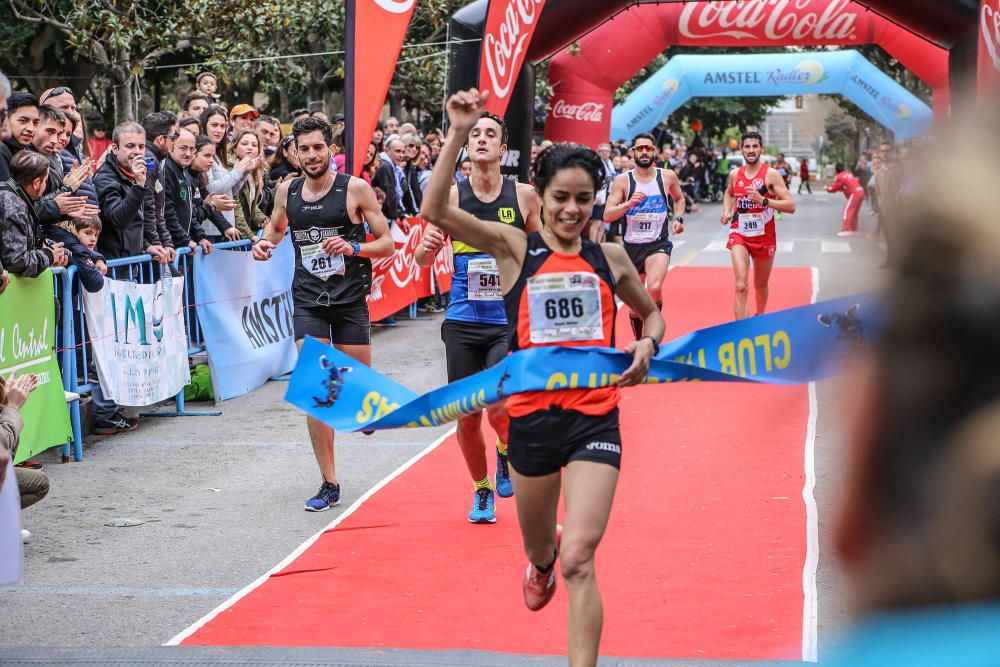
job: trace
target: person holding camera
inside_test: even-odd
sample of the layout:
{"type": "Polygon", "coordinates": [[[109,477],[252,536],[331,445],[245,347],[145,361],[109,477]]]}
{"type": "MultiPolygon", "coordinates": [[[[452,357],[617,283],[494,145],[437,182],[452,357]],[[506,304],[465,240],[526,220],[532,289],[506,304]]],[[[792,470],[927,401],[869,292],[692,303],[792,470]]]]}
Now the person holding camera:
{"type": "Polygon", "coordinates": [[[144,230],[144,208],[147,191],[147,167],[144,159],[146,135],[141,125],[128,121],[114,129],[109,153],[104,163],[98,170],[94,178],[100,204],[100,215],[105,228],[98,242],[98,251],[108,259],[128,257],[141,254],[146,250],[144,230]]]}

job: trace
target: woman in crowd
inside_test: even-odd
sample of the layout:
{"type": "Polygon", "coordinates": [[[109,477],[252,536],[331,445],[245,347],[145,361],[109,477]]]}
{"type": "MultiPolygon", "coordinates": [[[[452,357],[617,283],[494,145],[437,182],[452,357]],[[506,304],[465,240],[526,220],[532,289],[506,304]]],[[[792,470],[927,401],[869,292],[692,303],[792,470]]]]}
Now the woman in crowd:
{"type": "Polygon", "coordinates": [[[375,128],[372,141],[375,143],[376,149],[376,155],[381,153],[385,150],[384,143],[385,134],[384,133],[384,126],[382,121],[378,121],[375,128]]]}
{"type": "Polygon", "coordinates": [[[262,155],[259,137],[253,129],[246,128],[237,132],[231,145],[230,162],[238,164],[242,162],[254,165],[246,173],[241,186],[236,194],[237,206],[234,213],[236,227],[244,237],[249,238],[255,235],[267,220],[266,214],[262,211],[261,206],[266,194],[265,190],[267,182],[265,178],[266,166],[262,155]]]}
{"type": "Polygon", "coordinates": [[[483,100],[475,90],[456,93],[446,104],[450,129],[424,198],[423,217],[450,236],[490,254],[496,259],[509,323],[508,342],[511,351],[542,346],[613,346],[616,294],[643,318],[645,335],[625,348],[635,358],[615,387],[518,394],[506,399],[510,415],[509,458],[522,537],[529,562],[522,586],[526,606],[535,611],[546,605],[555,592],[557,559],[569,593],[569,663],[574,667],[596,665],[603,615],[593,559],[607,523],[618,478],[621,454],[618,414],[619,388],[643,381],[664,330],[664,322],[623,248],[613,244],[596,244],[583,237],[603,174],[602,162],[594,150],[574,144],[556,144],[539,153],[535,185],[542,198],[543,230],[527,234],[514,226],[481,221],[449,202],[454,164],[472,128],[481,117],[483,100]],[[565,498],[564,528],[561,533],[556,523],[560,494],[565,498]],[[549,312],[560,299],[566,302],[562,314],[549,312]],[[602,447],[587,447],[601,441],[602,447]]]}
{"type": "Polygon", "coordinates": [[[242,236],[238,229],[225,217],[225,213],[232,213],[237,204],[230,194],[208,192],[209,176],[216,159],[216,142],[204,135],[196,136],[195,155],[189,168],[196,179],[198,192],[191,195],[197,199],[192,202],[195,218],[191,223],[201,225],[202,229],[212,228],[222,231],[217,236],[209,236],[210,242],[239,240],[242,236]],[[199,200],[210,205],[206,207],[197,206],[199,200]]]}
{"type": "Polygon", "coordinates": [[[379,156],[379,142],[373,139],[370,144],[366,153],[365,161],[361,173],[361,177],[371,186],[374,176],[381,164],[379,156]]]}
{"type": "MultiPolygon", "coordinates": [[[[225,194],[235,198],[242,187],[247,174],[257,168],[261,160],[260,156],[252,157],[248,156],[239,160],[235,164],[229,163],[228,118],[224,109],[218,105],[212,105],[201,114],[200,122],[203,134],[211,139],[216,148],[216,153],[207,177],[206,190],[212,194],[225,194]]],[[[222,240],[223,230],[218,229],[211,221],[206,221],[204,229],[209,240],[214,243],[222,240]]],[[[234,211],[224,211],[223,216],[231,227],[237,225],[234,211]]]]}
{"type": "Polygon", "coordinates": [[[294,142],[294,137],[290,135],[283,138],[280,143],[278,152],[276,153],[277,161],[268,172],[267,176],[270,181],[274,182],[278,182],[290,175],[298,175],[300,172],[300,166],[294,142]]]}

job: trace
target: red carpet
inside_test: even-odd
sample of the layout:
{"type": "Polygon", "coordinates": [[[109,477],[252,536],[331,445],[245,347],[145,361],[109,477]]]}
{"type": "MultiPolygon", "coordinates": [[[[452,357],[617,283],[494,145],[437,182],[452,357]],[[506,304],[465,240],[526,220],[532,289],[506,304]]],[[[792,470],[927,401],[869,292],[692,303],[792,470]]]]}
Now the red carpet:
{"type": "MultiPolygon", "coordinates": [[[[598,575],[606,607],[602,655],[662,658],[802,659],[803,626],[803,568],[806,558],[806,511],[802,496],[809,401],[807,389],[687,383],[627,389],[622,403],[623,471],[607,535],[598,552],[598,575]]],[[[565,592],[562,586],[550,606],[536,614],[525,609],[519,585],[525,564],[512,500],[498,499],[498,523],[489,527],[466,523],[472,489],[453,435],[385,486],[288,564],[181,641],[188,645],[262,645],[472,649],[517,653],[566,654],[565,592]]],[[[731,319],[732,274],[728,268],[682,268],[670,272],[666,284],[667,338],[731,319]]],[[[809,303],[812,292],[809,269],[774,269],[771,310],[809,303]]],[[[623,340],[631,340],[626,321],[618,321],[623,340]]]]}

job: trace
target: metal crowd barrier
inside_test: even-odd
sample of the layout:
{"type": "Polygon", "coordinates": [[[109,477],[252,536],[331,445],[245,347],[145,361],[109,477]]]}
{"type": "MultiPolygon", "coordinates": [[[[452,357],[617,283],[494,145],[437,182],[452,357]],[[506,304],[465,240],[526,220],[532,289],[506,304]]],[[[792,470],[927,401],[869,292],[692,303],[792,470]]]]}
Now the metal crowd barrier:
{"type": "Polygon", "coordinates": [[[72,285],[76,276],[76,267],[53,267],[52,271],[58,316],[56,328],[55,348],[61,356],[60,368],[66,402],[68,407],[72,431],[71,439],[63,445],[62,459],[68,461],[72,452],[73,458],[78,461],[82,460],[82,448],[83,444],[80,411],[80,394],[71,389],[70,374],[66,372],[68,356],[72,354],[74,344],[72,332],[72,285]]]}
{"type": "MultiPolygon", "coordinates": [[[[72,449],[73,460],[79,461],[83,459],[80,408],[80,394],[93,392],[93,381],[88,372],[91,367],[91,354],[86,319],[86,307],[76,269],[72,266],[66,268],[53,268],[55,293],[60,303],[59,326],[57,330],[56,346],[60,354],[64,389],[69,407],[73,435],[72,440],[63,446],[63,459],[68,460],[72,449]]],[[[183,312],[189,357],[205,352],[204,338],[195,312],[193,251],[190,247],[180,248],[172,265],[174,275],[184,276],[183,312]]],[[[151,255],[143,255],[107,260],[108,278],[145,283],[150,283],[162,278],[168,269],[166,265],[155,262],[151,255]]],[[[185,408],[183,388],[175,397],[175,411],[142,413],[142,417],[219,416],[220,410],[192,411],[185,408]]],[[[212,245],[214,250],[249,251],[251,246],[249,239],[212,245]]]]}

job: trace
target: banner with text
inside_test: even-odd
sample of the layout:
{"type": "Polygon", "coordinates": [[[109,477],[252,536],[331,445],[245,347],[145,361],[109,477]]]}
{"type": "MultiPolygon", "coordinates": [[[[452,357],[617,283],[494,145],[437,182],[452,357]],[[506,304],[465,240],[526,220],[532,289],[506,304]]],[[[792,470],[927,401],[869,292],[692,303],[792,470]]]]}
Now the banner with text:
{"type": "Polygon", "coordinates": [[[393,255],[387,258],[376,258],[372,260],[372,292],[368,299],[371,320],[376,321],[386,318],[408,306],[419,298],[432,296],[431,272],[443,294],[450,290],[452,274],[454,270],[450,245],[443,248],[430,267],[421,267],[416,264],[415,253],[421,242],[427,223],[420,218],[407,218],[410,229],[404,238],[401,232],[395,231],[396,249],[393,255]]]}
{"type": "Polygon", "coordinates": [[[196,310],[206,346],[216,400],[225,400],[242,395],[264,384],[269,378],[282,375],[293,369],[297,355],[294,340],[291,285],[294,268],[294,250],[291,242],[287,241],[275,247],[269,262],[255,262],[251,253],[219,250],[208,255],[200,253],[194,257],[194,273],[196,310]]]}
{"type": "Polygon", "coordinates": [[[345,70],[345,113],[348,125],[346,159],[347,174],[359,175],[385,99],[415,5],[417,0],[346,0],[345,70]]]}
{"type": "Polygon", "coordinates": [[[993,100],[1000,92],[1000,0],[982,0],[980,15],[980,34],[978,54],[978,70],[979,94],[986,100],[993,100]]]}
{"type": "Polygon", "coordinates": [[[190,380],[185,327],[182,311],[183,307],[184,281],[182,277],[173,278],[167,272],[162,279],[153,284],[141,284],[125,281],[106,279],[102,290],[96,293],[84,292],[87,322],[102,391],[107,398],[125,406],[148,406],[175,396],[190,380]]]}
{"type": "MultiPolygon", "coordinates": [[[[541,347],[513,353],[494,367],[419,396],[381,374],[330,347],[312,339],[307,339],[292,377],[285,400],[339,431],[358,431],[439,425],[482,410],[485,406],[513,394],[528,391],[612,386],[633,360],[629,354],[610,348],[541,347]]],[[[646,384],[688,381],[754,382],[787,385],[806,383],[841,372],[844,356],[858,348],[878,328],[875,301],[870,295],[845,297],[704,329],[664,344],[651,365],[646,384]]]]}
{"type": "Polygon", "coordinates": [[[71,435],[71,426],[59,368],[53,351],[57,326],[52,272],[47,270],[36,278],[19,278],[11,275],[9,286],[0,298],[0,375],[9,380],[13,373],[18,375],[33,374],[38,377],[38,385],[20,411],[26,425],[21,435],[16,458],[19,462],[51,447],[68,442],[71,435]]]}
{"type": "Polygon", "coordinates": [[[481,46],[479,78],[479,89],[483,92],[489,91],[490,96],[485,105],[485,110],[502,117],[505,113],[532,37],[545,4],[545,0],[490,0],[481,46]]]}

